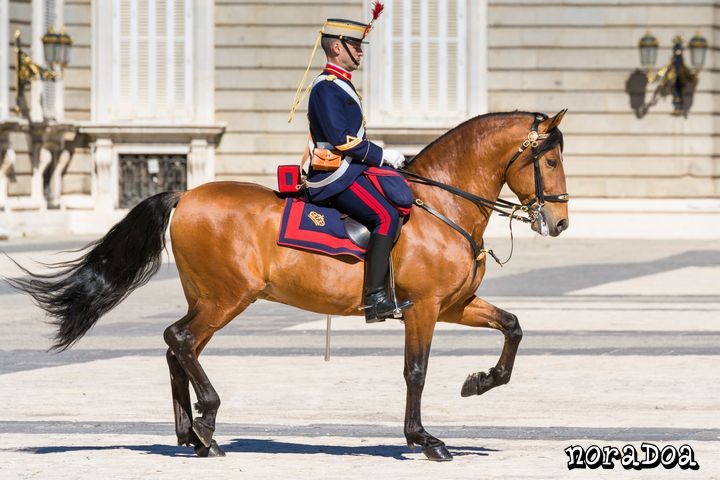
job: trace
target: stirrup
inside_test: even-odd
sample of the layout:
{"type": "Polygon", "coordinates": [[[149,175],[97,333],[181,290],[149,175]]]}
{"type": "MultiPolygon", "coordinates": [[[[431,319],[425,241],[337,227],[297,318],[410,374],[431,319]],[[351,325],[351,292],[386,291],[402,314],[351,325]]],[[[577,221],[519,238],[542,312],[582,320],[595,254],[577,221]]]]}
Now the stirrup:
{"type": "Polygon", "coordinates": [[[359,307],[360,310],[364,310],[366,323],[373,323],[382,322],[389,318],[403,320],[403,311],[414,304],[411,300],[399,301],[393,301],[386,296],[378,297],[378,300],[372,304],[359,307]],[[378,307],[382,307],[386,307],[381,311],[378,311],[378,307]]]}

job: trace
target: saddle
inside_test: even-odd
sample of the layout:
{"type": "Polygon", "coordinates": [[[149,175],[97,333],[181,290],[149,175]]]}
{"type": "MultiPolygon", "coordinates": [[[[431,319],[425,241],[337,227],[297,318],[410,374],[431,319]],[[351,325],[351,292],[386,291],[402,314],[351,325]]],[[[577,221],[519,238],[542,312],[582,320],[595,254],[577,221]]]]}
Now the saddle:
{"type": "MultiPolygon", "coordinates": [[[[297,165],[293,166],[288,165],[278,167],[278,192],[286,197],[277,244],[333,255],[350,255],[363,260],[372,233],[363,224],[328,205],[311,203],[303,192],[301,170],[297,165]]],[[[369,167],[363,173],[379,192],[405,216],[409,214],[414,200],[405,178],[393,169],[386,167],[369,167]]],[[[400,228],[394,241],[399,238],[400,228]]]]}
{"type": "MultiPolygon", "coordinates": [[[[343,255],[350,255],[360,260],[364,260],[371,233],[369,229],[358,221],[330,206],[312,203],[300,198],[287,198],[284,205],[277,243],[281,245],[334,256],[343,255]]],[[[395,241],[399,238],[401,229],[399,228],[395,241]]]]}

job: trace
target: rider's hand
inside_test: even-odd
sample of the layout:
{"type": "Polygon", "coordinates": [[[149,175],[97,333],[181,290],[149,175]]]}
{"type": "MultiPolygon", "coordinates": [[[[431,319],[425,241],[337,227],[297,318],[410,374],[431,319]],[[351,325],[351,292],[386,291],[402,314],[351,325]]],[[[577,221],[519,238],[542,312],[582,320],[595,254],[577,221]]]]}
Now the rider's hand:
{"type": "Polygon", "coordinates": [[[383,149],[383,160],[382,164],[389,165],[396,169],[400,168],[404,165],[405,161],[404,155],[400,152],[396,150],[388,149],[383,149]]]}

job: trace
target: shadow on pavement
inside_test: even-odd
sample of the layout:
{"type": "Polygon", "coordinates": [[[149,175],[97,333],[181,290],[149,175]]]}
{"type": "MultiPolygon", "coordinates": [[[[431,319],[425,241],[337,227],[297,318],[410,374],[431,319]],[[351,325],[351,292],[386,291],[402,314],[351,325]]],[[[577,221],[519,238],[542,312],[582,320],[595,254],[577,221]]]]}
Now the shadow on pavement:
{"type": "MultiPolygon", "coordinates": [[[[421,451],[419,447],[415,450],[405,446],[391,445],[367,445],[359,446],[323,445],[282,442],[265,439],[236,439],[228,444],[220,445],[227,453],[234,452],[284,454],[318,454],[385,457],[400,460],[412,460],[404,455],[421,451]]],[[[455,456],[475,455],[486,456],[493,450],[477,447],[457,447],[447,446],[451,453],[455,456]]]]}
{"type": "Polygon", "coordinates": [[[575,290],[593,287],[607,283],[633,279],[638,277],[656,274],[687,267],[706,267],[720,264],[720,250],[693,250],[651,261],[641,262],[624,261],[619,263],[595,264],[580,264],[569,266],[540,268],[525,272],[485,280],[478,289],[479,295],[486,296],[561,296],[575,290]]]}
{"type": "Polygon", "coordinates": [[[101,446],[97,445],[75,446],[30,447],[16,450],[17,451],[36,454],[47,454],[62,453],[84,451],[88,452],[93,451],[124,450],[138,451],[143,453],[174,457],[195,457],[194,451],[189,447],[155,444],[152,445],[111,445],[101,446]]]}
{"type": "MultiPolygon", "coordinates": [[[[265,439],[236,439],[228,443],[220,444],[221,448],[227,453],[299,454],[311,455],[315,454],[384,457],[399,460],[414,460],[405,455],[412,453],[421,453],[420,447],[414,451],[408,447],[395,445],[368,445],[358,446],[324,445],[284,442],[265,439]]],[[[127,450],[140,452],[148,454],[175,457],[195,457],[192,449],[188,447],[154,444],[152,445],[66,446],[38,447],[19,449],[15,451],[37,454],[47,454],[88,451],[127,450]]],[[[455,446],[447,446],[453,456],[488,456],[489,452],[498,451],[481,447],[455,446]]]]}

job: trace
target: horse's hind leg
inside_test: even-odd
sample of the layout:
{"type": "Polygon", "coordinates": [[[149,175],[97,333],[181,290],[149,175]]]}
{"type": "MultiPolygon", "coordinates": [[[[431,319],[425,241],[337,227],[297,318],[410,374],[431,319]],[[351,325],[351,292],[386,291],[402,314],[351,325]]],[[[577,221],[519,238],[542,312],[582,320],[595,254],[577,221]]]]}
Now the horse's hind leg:
{"type": "Polygon", "coordinates": [[[178,445],[184,445],[188,446],[200,444],[200,440],[192,429],[192,412],[191,401],[189,391],[189,379],[172,350],[168,349],[166,355],[170,373],[173,408],[175,420],[175,428],[178,441],[178,445]]]}
{"type": "Polygon", "coordinates": [[[510,380],[517,351],[523,335],[520,325],[516,316],[497,307],[479,298],[475,297],[463,310],[461,318],[445,320],[451,322],[474,327],[484,327],[497,329],[503,333],[505,340],[502,352],[495,367],[490,368],[488,372],[477,372],[469,375],[462,386],[461,393],[463,397],[474,395],[480,395],[495,387],[506,384],[510,380]]]}
{"type": "Polygon", "coordinates": [[[179,442],[188,437],[190,443],[194,443],[199,456],[220,456],[225,454],[212,438],[214,433],[216,416],[220,405],[220,399],[198,360],[198,356],[213,334],[237,315],[243,308],[226,310],[215,307],[204,307],[198,304],[193,314],[189,315],[167,328],[163,335],[172,355],[169,359],[171,375],[179,369],[172,370],[179,365],[186,376],[180,375],[173,380],[173,395],[175,400],[176,428],[183,429],[178,432],[179,442]],[[185,377],[192,384],[198,400],[196,407],[201,415],[192,421],[191,430],[185,430],[186,424],[190,422],[189,393],[186,386],[185,377]],[[171,358],[177,361],[176,366],[171,358]]]}

